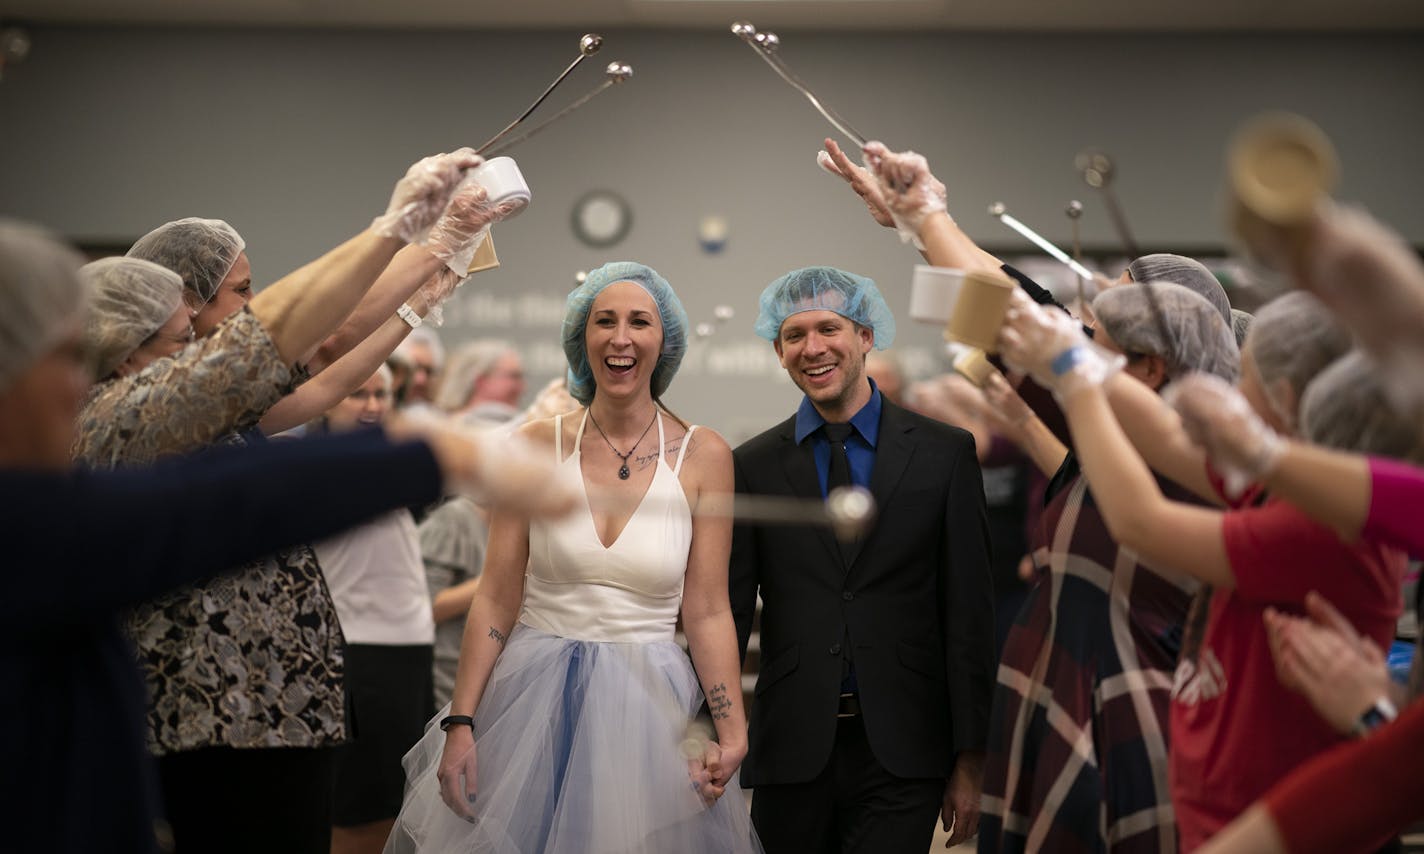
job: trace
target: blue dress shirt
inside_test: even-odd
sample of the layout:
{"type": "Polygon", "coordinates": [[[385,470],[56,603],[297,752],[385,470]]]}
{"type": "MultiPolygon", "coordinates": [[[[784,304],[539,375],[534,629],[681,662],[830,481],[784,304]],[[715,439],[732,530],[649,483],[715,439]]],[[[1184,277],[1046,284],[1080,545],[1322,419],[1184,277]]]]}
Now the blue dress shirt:
{"type": "MultiPolygon", "coordinates": [[[[852,484],[868,489],[875,460],[875,453],[882,407],[882,397],[873,380],[869,380],[872,391],[869,401],[848,421],[854,429],[845,442],[852,484]]],[[[803,398],[796,415],[794,438],[799,446],[809,439],[823,498],[826,494],[830,460],[830,443],[821,427],[827,423],[807,396],[803,398]]]]}

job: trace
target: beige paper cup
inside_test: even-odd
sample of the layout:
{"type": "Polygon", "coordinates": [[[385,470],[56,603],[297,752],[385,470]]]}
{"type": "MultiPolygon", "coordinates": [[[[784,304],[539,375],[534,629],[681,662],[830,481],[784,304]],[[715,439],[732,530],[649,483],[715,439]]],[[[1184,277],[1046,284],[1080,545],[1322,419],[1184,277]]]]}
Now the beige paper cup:
{"type": "Polygon", "coordinates": [[[984,351],[977,348],[971,348],[961,353],[953,362],[953,369],[970,381],[977,387],[982,388],[989,375],[997,369],[988,361],[984,351]]]}
{"type": "Polygon", "coordinates": [[[946,338],[989,352],[995,352],[997,334],[1003,323],[1016,283],[1003,274],[972,271],[965,274],[963,284],[946,328],[946,338]]]}
{"type": "Polygon", "coordinates": [[[942,326],[949,320],[964,278],[964,270],[919,264],[915,266],[911,283],[909,315],[914,320],[942,326]]]}
{"type": "Polygon", "coordinates": [[[1323,201],[1327,200],[1338,178],[1338,163],[1332,143],[1320,128],[1302,116],[1286,113],[1270,113],[1251,120],[1234,137],[1228,155],[1229,202],[1228,213],[1231,229],[1257,259],[1278,269],[1287,265],[1306,248],[1310,226],[1314,221],[1323,201]]]}

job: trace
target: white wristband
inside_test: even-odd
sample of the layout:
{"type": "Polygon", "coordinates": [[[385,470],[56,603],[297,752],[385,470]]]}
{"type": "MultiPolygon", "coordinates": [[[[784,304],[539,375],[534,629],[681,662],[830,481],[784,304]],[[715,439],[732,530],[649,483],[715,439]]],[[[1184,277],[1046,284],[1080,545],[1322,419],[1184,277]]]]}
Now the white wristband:
{"type": "Polygon", "coordinates": [[[408,303],[403,303],[396,311],[397,316],[409,325],[413,329],[420,327],[424,321],[420,315],[415,312],[408,303]]]}

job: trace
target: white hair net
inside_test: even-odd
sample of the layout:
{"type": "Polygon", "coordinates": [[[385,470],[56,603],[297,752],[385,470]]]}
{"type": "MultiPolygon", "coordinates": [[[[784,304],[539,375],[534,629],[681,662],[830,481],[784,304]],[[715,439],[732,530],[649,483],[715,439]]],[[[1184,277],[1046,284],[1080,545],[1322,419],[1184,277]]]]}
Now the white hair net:
{"type": "Polygon", "coordinates": [[[1125,353],[1132,355],[1154,355],[1164,359],[1168,379],[1173,379],[1194,371],[1206,372],[1234,383],[1239,373],[1239,353],[1230,324],[1210,301],[1187,287],[1166,282],[1118,286],[1104,291],[1093,300],[1092,309],[1100,325],[1125,353]],[[1148,301],[1147,287],[1151,288],[1166,325],[1163,329],[1148,301]]]}
{"type": "Polygon", "coordinates": [[[1254,320],[1254,314],[1235,308],[1231,308],[1231,324],[1238,349],[1244,346],[1245,339],[1254,320]]]}
{"type": "Polygon", "coordinates": [[[13,220],[0,220],[0,390],[8,389],[13,382],[56,345],[67,332],[76,328],[83,311],[83,297],[77,273],[83,259],[76,252],[39,228],[13,220]]]}
{"type": "Polygon", "coordinates": [[[1301,400],[1300,417],[1303,436],[1312,442],[1327,447],[1366,454],[1387,456],[1417,463],[1424,462],[1417,419],[1401,414],[1389,404],[1378,368],[1366,354],[1357,351],[1349,353],[1321,371],[1307,386],[1301,400]]]}
{"type": "Polygon", "coordinates": [[[124,360],[165,324],[183,303],[183,283],[178,274],[155,263],[136,258],[115,257],[101,259],[85,265],[79,272],[88,303],[84,340],[95,360],[96,377],[107,379],[124,360]]]}
{"type": "Polygon", "coordinates": [[[586,350],[585,329],[594,300],[601,291],[611,284],[627,281],[637,284],[651,296],[657,308],[663,330],[663,343],[660,357],[651,377],[651,389],[654,399],[659,398],[667,389],[681,362],[687,347],[687,315],[680,301],[667,281],[653,269],[637,262],[610,262],[590,272],[582,283],[568,294],[562,330],[563,347],[568,363],[568,391],[580,404],[589,405],[594,395],[595,385],[586,350]]]}
{"type": "Polygon", "coordinates": [[[1289,425],[1297,424],[1296,414],[1280,397],[1279,383],[1285,381],[1298,402],[1306,387],[1319,372],[1351,350],[1353,345],[1351,334],[1329,309],[1314,296],[1304,291],[1291,291],[1258,308],[1248,334],[1246,347],[1254,361],[1263,392],[1278,415],[1289,425]]]}
{"type": "Polygon", "coordinates": [[[1137,258],[1128,265],[1128,272],[1133,282],[1167,282],[1185,287],[1203,297],[1215,307],[1230,325],[1231,320],[1229,299],[1219,281],[1202,263],[1188,257],[1167,253],[1154,253],[1137,258]]]}
{"type": "Polygon", "coordinates": [[[760,295],[760,309],[755,328],[756,334],[769,341],[776,341],[786,318],[797,313],[813,310],[830,311],[874,332],[874,349],[883,350],[892,345],[896,329],[893,315],[873,280],[832,267],[819,266],[794,270],[773,281],[760,295]]]}
{"type": "Polygon", "coordinates": [[[435,406],[445,412],[456,412],[463,408],[469,400],[475,383],[492,369],[497,361],[506,354],[519,352],[509,342],[498,339],[484,339],[464,344],[454,352],[442,374],[440,383],[434,399],[435,406]]]}
{"type": "Polygon", "coordinates": [[[211,300],[245,248],[245,241],[227,222],[214,219],[186,218],[164,224],[140,238],[127,252],[127,256],[152,261],[179,274],[184,285],[195,298],[191,306],[196,310],[211,300]]]}

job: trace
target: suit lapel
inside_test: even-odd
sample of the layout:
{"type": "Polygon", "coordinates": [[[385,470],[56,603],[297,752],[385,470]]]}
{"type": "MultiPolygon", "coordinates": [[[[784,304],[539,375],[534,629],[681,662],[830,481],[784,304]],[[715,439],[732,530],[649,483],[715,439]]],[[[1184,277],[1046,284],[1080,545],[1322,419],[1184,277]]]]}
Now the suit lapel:
{"type": "MultiPolygon", "coordinates": [[[[781,455],[787,478],[796,497],[817,500],[822,498],[819,477],[809,443],[798,445],[795,440],[795,416],[781,426],[784,451],[781,455]]],[[[837,562],[843,561],[842,551],[831,530],[822,524],[815,529],[818,536],[837,562]]]]}

